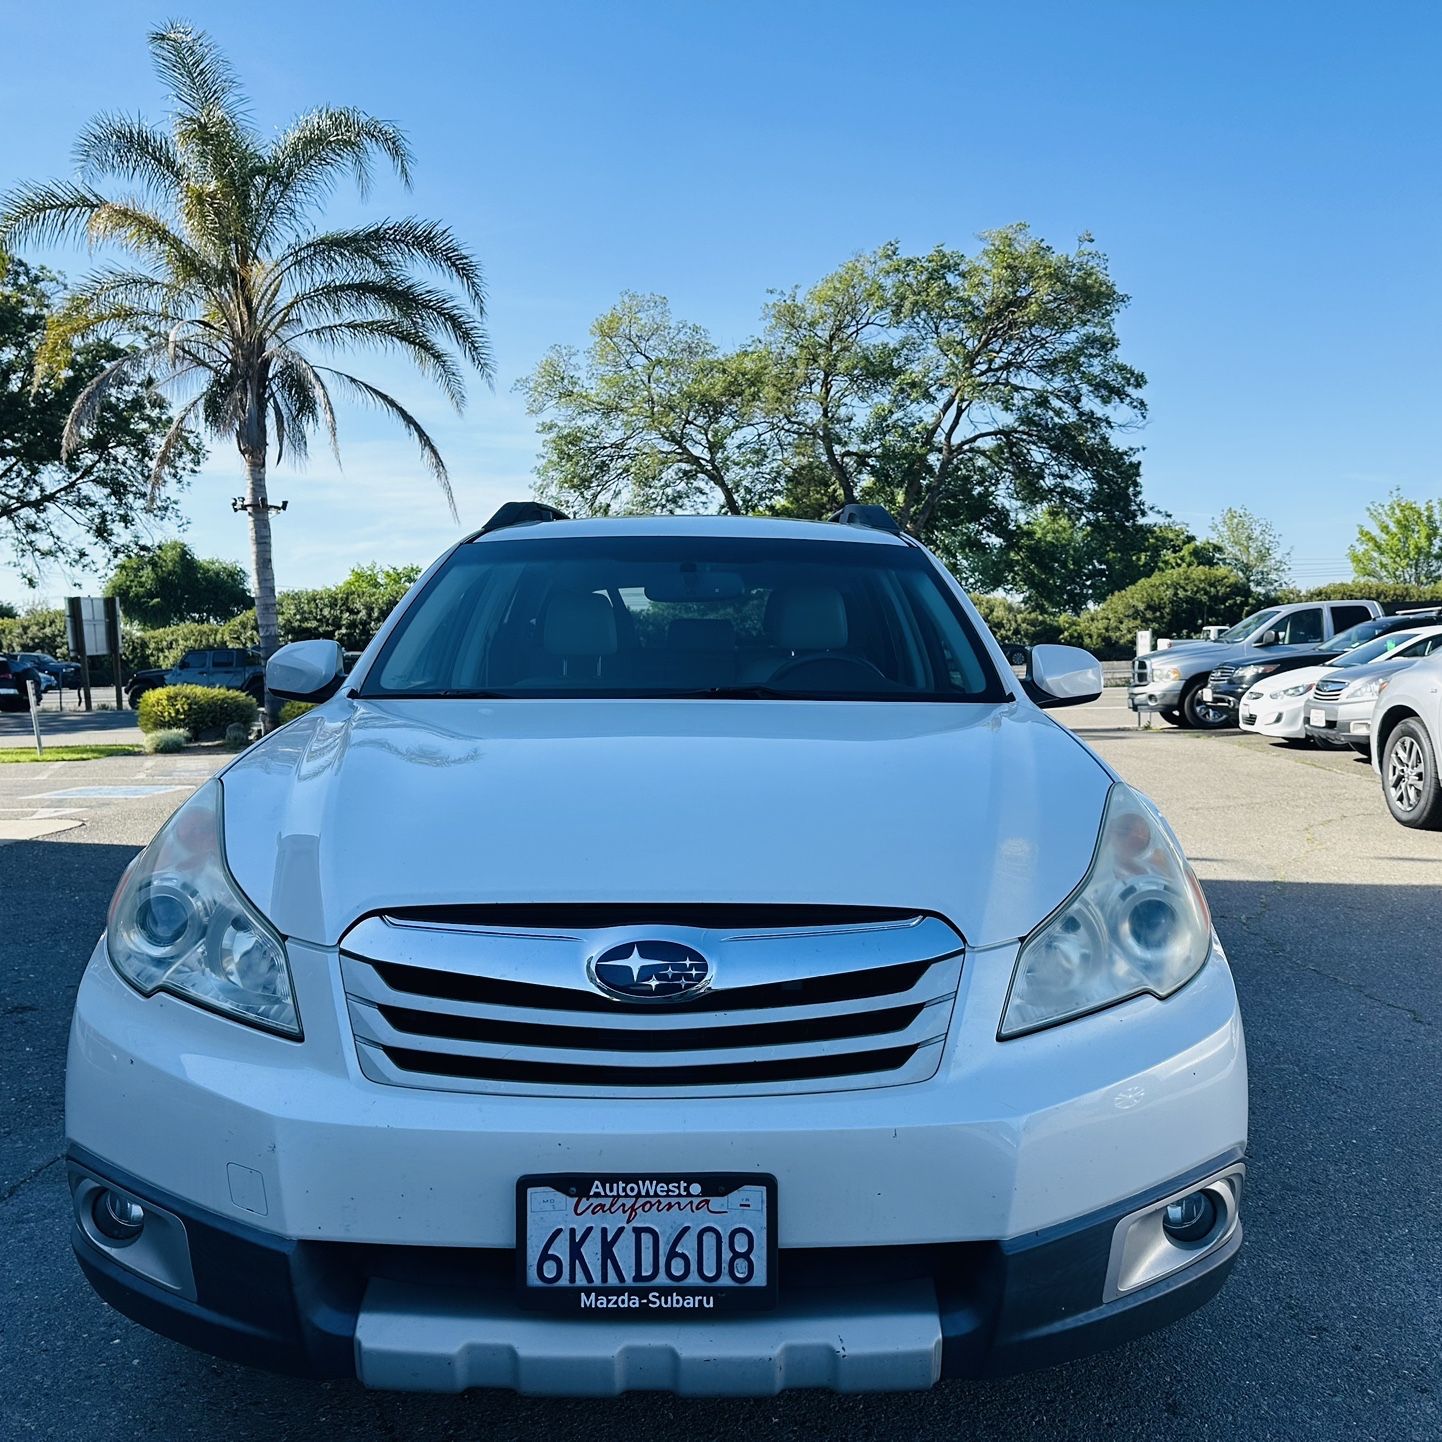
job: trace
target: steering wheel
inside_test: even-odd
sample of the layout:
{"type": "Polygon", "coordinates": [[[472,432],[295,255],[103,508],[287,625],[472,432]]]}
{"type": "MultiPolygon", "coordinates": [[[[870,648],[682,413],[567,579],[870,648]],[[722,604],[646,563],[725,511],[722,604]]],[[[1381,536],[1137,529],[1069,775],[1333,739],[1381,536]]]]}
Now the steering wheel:
{"type": "Polygon", "coordinates": [[[794,682],[811,671],[817,674],[810,678],[810,685],[817,689],[847,690],[859,680],[869,682],[881,681],[885,687],[891,684],[879,668],[869,661],[859,657],[841,654],[824,654],[791,658],[781,664],[771,675],[767,684],[774,685],[783,680],[794,682]],[[839,679],[831,679],[839,674],[839,679]]]}

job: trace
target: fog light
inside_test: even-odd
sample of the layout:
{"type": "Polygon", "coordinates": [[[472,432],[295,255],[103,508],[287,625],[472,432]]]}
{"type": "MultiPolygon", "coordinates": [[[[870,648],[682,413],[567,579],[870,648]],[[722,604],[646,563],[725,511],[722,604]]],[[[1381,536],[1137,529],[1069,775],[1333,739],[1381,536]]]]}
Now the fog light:
{"type": "Polygon", "coordinates": [[[118,1245],[128,1245],[140,1237],[146,1218],[145,1210],[138,1202],[112,1190],[106,1189],[97,1193],[92,1204],[92,1217],[98,1232],[118,1245]]]}
{"type": "Polygon", "coordinates": [[[1163,1218],[1163,1228],[1169,1239],[1179,1243],[1192,1244],[1203,1240],[1211,1234],[1216,1224],[1218,1211],[1214,1198],[1207,1191],[1195,1191],[1166,1206],[1163,1218]]]}

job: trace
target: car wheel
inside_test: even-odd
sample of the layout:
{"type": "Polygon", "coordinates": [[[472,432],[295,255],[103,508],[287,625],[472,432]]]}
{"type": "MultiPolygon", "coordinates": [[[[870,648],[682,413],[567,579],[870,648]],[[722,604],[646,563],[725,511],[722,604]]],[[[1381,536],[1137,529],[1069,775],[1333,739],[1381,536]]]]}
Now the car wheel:
{"type": "Polygon", "coordinates": [[[1405,826],[1420,829],[1442,829],[1442,793],[1439,789],[1435,755],[1425,728],[1418,720],[1408,719],[1400,723],[1388,738],[1381,768],[1385,797],[1393,818],[1405,826]]]}
{"type": "Polygon", "coordinates": [[[1211,705],[1201,699],[1201,692],[1205,684],[1205,677],[1188,689],[1183,698],[1182,713],[1188,727],[1199,730],[1212,731],[1223,729],[1233,724],[1233,713],[1225,708],[1211,705]]]}
{"type": "Polygon", "coordinates": [[[1176,727],[1184,726],[1185,722],[1181,711],[1175,708],[1161,709],[1158,713],[1167,724],[1176,727]]]}

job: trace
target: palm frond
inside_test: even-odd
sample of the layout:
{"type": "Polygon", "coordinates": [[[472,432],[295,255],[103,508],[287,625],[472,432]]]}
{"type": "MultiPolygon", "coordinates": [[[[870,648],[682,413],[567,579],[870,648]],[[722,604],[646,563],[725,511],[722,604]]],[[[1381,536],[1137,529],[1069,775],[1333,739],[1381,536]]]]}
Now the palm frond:
{"type": "Polygon", "coordinates": [[[267,198],[274,204],[314,202],[328,194],[339,173],[349,170],[363,199],[370,193],[372,155],[379,154],[389,161],[403,184],[410,188],[413,156],[404,134],[398,128],[353,107],[321,107],[302,116],[273,144],[270,154],[271,175],[267,198]]]}
{"type": "Polygon", "coordinates": [[[181,21],[171,20],[151,33],[148,38],[155,72],[174,98],[180,110],[188,116],[197,116],[210,112],[239,111],[245,104],[238,80],[228,61],[210,36],[181,21]]]}
{"type": "MultiPolygon", "coordinates": [[[[355,279],[333,281],[290,296],[277,318],[277,327],[312,322],[328,323],[377,315],[396,318],[422,330],[428,335],[445,337],[488,382],[493,370],[489,339],[478,319],[449,293],[403,274],[379,280],[355,279]]],[[[310,333],[302,329],[295,338],[310,333]]]]}
{"type": "Polygon", "coordinates": [[[62,459],[67,459],[84,440],[111,391],[147,368],[158,356],[158,347],[129,352],[105,367],[82,389],[71,409],[62,434],[61,447],[62,459]]]}
{"type": "Polygon", "coordinates": [[[399,318],[373,317],[349,319],[315,327],[294,337],[329,348],[366,347],[381,350],[394,350],[406,355],[420,370],[438,384],[458,413],[464,410],[466,395],[464,376],[453,356],[435,341],[421,328],[399,318]]]}
{"type": "Polygon", "coordinates": [[[95,116],[82,131],[74,147],[74,159],[80,173],[85,177],[111,176],[139,185],[158,195],[174,192],[186,179],[180,155],[170,137],[139,119],[117,114],[95,116]]]}
{"type": "Polygon", "coordinates": [[[324,374],[334,377],[364,400],[393,416],[416,442],[426,463],[440,486],[454,520],[459,521],[459,516],[445,463],[435,443],[416,419],[393,397],[357,377],[329,367],[316,367],[324,374]]]}
{"type": "MultiPolygon", "coordinates": [[[[295,382],[310,387],[314,404],[314,415],[324,427],[331,452],[338,468],[341,464],[338,436],[338,427],[331,395],[318,371],[302,353],[281,347],[269,357],[277,374],[294,371],[295,382]]],[[[293,383],[287,378],[287,384],[293,383]]]]}
{"type": "Polygon", "coordinates": [[[178,409],[157,450],[149,479],[149,502],[153,506],[163,488],[166,474],[189,427],[193,413],[203,403],[205,396],[201,393],[187,402],[178,409]]]}
{"type": "Polygon", "coordinates": [[[28,244],[51,245],[85,236],[91,220],[97,210],[108,203],[105,196],[90,187],[73,182],[61,181],[47,184],[27,183],[16,187],[0,199],[0,245],[15,251],[28,244]]]}
{"type": "Polygon", "coordinates": [[[413,265],[429,269],[460,285],[479,315],[485,314],[485,287],[481,264],[461,245],[448,226],[410,216],[305,237],[277,258],[276,273],[288,277],[299,286],[353,276],[390,277],[413,265]]]}

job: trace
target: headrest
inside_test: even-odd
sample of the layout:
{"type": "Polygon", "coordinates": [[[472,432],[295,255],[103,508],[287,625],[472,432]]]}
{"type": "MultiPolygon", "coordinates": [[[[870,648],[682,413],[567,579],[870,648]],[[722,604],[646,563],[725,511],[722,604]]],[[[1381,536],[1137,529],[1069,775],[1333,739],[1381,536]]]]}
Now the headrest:
{"type": "Polygon", "coordinates": [[[842,595],[835,587],[819,586],[796,586],[775,594],[768,619],[774,640],[783,649],[797,651],[828,650],[844,647],[848,636],[847,618],[842,595]]]}
{"type": "Polygon", "coordinates": [[[673,649],[710,652],[733,650],[736,645],[735,627],[730,620],[706,618],[680,618],[670,622],[668,629],[668,646],[673,649]]]}
{"type": "Polygon", "coordinates": [[[608,599],[600,594],[564,591],[556,593],[551,599],[546,611],[543,634],[543,646],[548,653],[565,657],[594,657],[613,654],[617,649],[617,632],[614,612],[608,599]]]}

